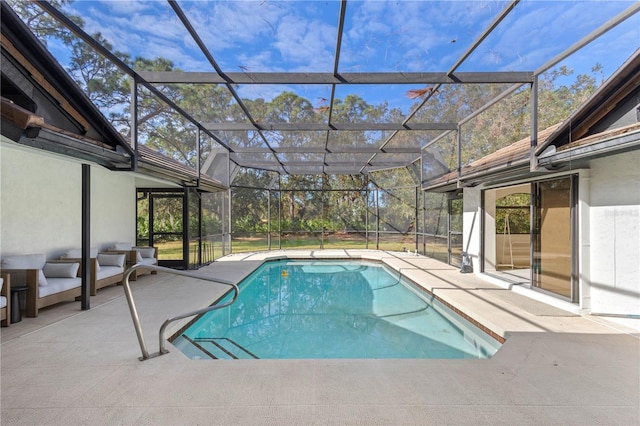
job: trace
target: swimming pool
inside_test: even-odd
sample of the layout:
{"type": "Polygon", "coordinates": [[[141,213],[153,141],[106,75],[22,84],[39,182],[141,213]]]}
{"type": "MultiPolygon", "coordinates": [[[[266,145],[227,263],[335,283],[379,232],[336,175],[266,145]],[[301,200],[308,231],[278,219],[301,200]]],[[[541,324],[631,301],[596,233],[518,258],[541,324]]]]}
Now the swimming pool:
{"type": "Polygon", "coordinates": [[[193,321],[188,328],[171,339],[173,344],[191,359],[258,359],[347,358],[489,358],[498,350],[500,343],[382,264],[364,261],[340,261],[279,260],[266,262],[239,284],[240,294],[234,305],[207,313],[193,321]]]}

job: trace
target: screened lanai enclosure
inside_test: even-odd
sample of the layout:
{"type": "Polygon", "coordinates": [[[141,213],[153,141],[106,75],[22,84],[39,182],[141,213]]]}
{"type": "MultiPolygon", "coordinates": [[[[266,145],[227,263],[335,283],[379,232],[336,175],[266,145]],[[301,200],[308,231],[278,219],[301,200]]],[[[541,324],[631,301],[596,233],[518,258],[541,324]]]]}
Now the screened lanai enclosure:
{"type": "Polygon", "coordinates": [[[3,0],[27,25],[137,153],[149,151],[166,158],[168,170],[177,164],[193,170],[196,177],[175,188],[152,186],[137,188],[138,243],[160,247],[160,259],[177,267],[197,267],[231,252],[294,248],[374,248],[417,252],[460,266],[464,250],[462,188],[478,183],[463,178],[463,170],[470,164],[524,139],[529,144],[531,173],[536,172],[538,133],[566,120],[638,47],[638,2],[621,1],[272,1],[43,1],[3,0]],[[445,185],[436,185],[445,176],[451,176],[445,185]]]}

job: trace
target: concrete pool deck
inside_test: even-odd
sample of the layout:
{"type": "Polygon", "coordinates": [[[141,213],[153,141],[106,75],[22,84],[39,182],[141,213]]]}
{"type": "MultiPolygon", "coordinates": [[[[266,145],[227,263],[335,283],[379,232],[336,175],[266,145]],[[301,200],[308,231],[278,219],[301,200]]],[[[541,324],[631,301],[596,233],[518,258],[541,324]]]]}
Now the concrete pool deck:
{"type": "MultiPolygon", "coordinates": [[[[195,273],[238,282],[267,257],[281,256],[313,258],[362,257],[380,260],[430,289],[435,295],[508,340],[491,360],[281,360],[191,361],[168,343],[170,354],[140,362],[140,351],[122,286],[104,288],[91,300],[92,308],[82,312],[78,303],[68,303],[44,309],[38,318],[29,318],[0,330],[1,425],[49,424],[72,425],[148,424],[153,425],[211,424],[299,425],[322,424],[366,425],[493,424],[524,425],[640,425],[640,333],[632,321],[627,326],[602,318],[579,315],[537,302],[435,260],[403,253],[357,250],[330,250],[233,254],[195,273]]],[[[158,351],[158,330],[164,319],[208,304],[227,289],[223,286],[164,273],[141,277],[131,284],[149,352],[158,351]]],[[[182,324],[169,326],[168,336],[182,324]]]]}

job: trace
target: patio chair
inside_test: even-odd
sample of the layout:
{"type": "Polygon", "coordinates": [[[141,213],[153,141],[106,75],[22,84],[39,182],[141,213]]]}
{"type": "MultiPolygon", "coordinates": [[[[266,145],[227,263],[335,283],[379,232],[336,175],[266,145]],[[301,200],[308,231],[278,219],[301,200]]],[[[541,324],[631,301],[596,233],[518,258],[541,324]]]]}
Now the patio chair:
{"type": "MultiPolygon", "coordinates": [[[[105,253],[98,252],[98,248],[90,248],[90,295],[94,297],[99,289],[112,285],[118,285],[122,283],[125,268],[126,254],[103,252],[105,253]]],[[[81,249],[70,249],[61,258],[62,261],[66,261],[81,262],[81,249]]]]}
{"type": "MultiPolygon", "coordinates": [[[[144,247],[134,246],[130,243],[122,242],[121,243],[117,243],[108,250],[108,252],[115,253],[121,253],[126,255],[127,268],[136,264],[145,265],[158,265],[158,251],[157,247],[144,247]]],[[[154,274],[158,272],[143,268],[135,271],[130,275],[130,281],[136,281],[139,276],[150,273],[154,274]]]]}

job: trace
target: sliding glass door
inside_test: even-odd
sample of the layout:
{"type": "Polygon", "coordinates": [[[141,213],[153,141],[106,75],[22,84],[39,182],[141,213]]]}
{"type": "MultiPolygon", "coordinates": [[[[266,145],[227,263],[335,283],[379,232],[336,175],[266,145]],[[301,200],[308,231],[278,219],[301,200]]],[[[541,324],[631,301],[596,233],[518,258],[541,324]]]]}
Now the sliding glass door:
{"type": "Polygon", "coordinates": [[[574,267],[575,222],[574,215],[575,207],[576,179],[572,177],[536,182],[533,186],[533,192],[535,204],[533,210],[534,215],[533,264],[533,283],[534,287],[559,295],[573,301],[577,300],[577,291],[573,277],[574,267]]]}
{"type": "Polygon", "coordinates": [[[551,179],[486,190],[483,194],[484,221],[483,226],[483,272],[515,285],[523,285],[555,295],[573,302],[578,301],[577,256],[577,176],[568,176],[560,178],[551,179]]]}

